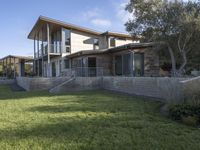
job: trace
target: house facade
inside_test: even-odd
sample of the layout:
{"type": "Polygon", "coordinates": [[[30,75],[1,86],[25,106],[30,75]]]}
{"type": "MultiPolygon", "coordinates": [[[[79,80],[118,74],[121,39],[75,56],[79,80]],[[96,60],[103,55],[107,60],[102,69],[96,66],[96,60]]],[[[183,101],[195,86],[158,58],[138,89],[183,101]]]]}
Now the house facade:
{"type": "Polygon", "coordinates": [[[49,77],[53,77],[62,76],[74,71],[76,75],[81,76],[93,76],[102,75],[107,76],[111,75],[124,76],[157,76],[159,73],[159,60],[158,56],[153,49],[153,44],[149,43],[139,43],[139,39],[130,36],[126,34],[111,32],[105,32],[103,33],[86,28],[81,27],[45,17],[40,16],[38,20],[29,34],[28,38],[34,40],[34,71],[37,76],[49,77]]]}

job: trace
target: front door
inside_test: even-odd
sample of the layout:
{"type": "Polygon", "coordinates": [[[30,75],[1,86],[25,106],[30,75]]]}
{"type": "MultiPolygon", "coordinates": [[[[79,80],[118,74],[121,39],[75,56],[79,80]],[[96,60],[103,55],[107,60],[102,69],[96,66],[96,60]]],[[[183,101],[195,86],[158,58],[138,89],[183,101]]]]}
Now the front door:
{"type": "Polygon", "coordinates": [[[92,77],[90,76],[96,76],[96,57],[89,57],[88,60],[88,76],[92,77]]]}
{"type": "Polygon", "coordinates": [[[54,62],[52,62],[52,77],[56,77],[56,63],[54,62]]]}

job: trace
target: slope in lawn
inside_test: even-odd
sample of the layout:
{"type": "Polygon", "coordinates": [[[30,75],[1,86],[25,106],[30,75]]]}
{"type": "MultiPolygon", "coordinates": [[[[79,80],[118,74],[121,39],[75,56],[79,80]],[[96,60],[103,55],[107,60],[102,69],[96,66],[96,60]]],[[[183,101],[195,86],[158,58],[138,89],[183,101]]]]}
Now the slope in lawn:
{"type": "Polygon", "coordinates": [[[0,86],[0,145],[1,149],[83,149],[87,150],[92,149],[120,149],[118,150],[130,149],[200,149],[200,131],[197,129],[178,124],[160,116],[159,111],[160,103],[150,101],[147,99],[138,98],[120,95],[103,91],[96,91],[73,93],[58,95],[52,95],[45,91],[41,92],[13,92],[6,86],[0,86]]]}

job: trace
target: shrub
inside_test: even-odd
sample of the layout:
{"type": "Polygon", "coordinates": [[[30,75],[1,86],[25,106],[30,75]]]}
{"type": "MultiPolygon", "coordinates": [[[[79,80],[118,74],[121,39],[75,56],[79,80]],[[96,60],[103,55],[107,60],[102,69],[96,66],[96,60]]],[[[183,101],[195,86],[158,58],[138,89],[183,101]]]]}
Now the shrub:
{"type": "Polygon", "coordinates": [[[198,124],[198,119],[199,121],[198,117],[194,116],[189,116],[185,117],[181,117],[183,118],[181,119],[183,123],[187,125],[194,126],[198,124]]]}
{"type": "Polygon", "coordinates": [[[189,124],[191,125],[195,123],[196,124],[197,124],[200,118],[200,105],[196,105],[182,104],[178,104],[180,105],[176,105],[172,106],[169,110],[169,113],[170,117],[174,120],[182,121],[184,123],[189,124]]]}

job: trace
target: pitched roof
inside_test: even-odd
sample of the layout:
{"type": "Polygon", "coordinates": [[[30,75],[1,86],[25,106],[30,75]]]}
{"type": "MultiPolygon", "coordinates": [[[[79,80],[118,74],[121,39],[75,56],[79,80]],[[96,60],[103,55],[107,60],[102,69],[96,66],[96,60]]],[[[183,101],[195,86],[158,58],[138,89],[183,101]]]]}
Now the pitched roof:
{"type": "Polygon", "coordinates": [[[12,58],[23,59],[28,61],[32,61],[33,59],[33,57],[31,56],[21,56],[13,55],[10,55],[6,56],[2,58],[0,58],[0,62],[1,61],[7,58],[12,58]]]}
{"type": "Polygon", "coordinates": [[[34,39],[35,34],[37,33],[41,26],[45,24],[46,23],[48,23],[63,27],[69,29],[71,29],[83,32],[89,33],[95,35],[103,35],[107,34],[108,35],[121,37],[128,38],[133,38],[129,35],[124,33],[112,32],[108,32],[108,31],[103,33],[98,31],[83,27],[68,23],[54,19],[43,16],[40,16],[35,24],[32,29],[28,36],[28,39],[34,39]]]}

